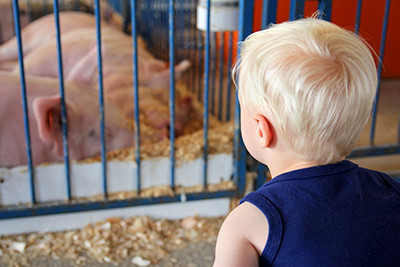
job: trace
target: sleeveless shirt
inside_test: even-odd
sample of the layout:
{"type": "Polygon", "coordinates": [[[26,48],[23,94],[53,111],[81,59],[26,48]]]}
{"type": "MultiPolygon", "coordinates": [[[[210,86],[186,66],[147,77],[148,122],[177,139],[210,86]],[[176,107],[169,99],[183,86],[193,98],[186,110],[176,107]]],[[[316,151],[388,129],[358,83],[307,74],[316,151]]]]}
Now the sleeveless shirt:
{"type": "Polygon", "coordinates": [[[241,202],[247,201],[253,204],[265,214],[269,225],[269,233],[266,245],[260,257],[260,266],[325,266],[400,266],[400,183],[388,175],[383,173],[362,168],[351,162],[346,160],[338,163],[298,170],[279,175],[254,192],[244,197],[241,202]]]}

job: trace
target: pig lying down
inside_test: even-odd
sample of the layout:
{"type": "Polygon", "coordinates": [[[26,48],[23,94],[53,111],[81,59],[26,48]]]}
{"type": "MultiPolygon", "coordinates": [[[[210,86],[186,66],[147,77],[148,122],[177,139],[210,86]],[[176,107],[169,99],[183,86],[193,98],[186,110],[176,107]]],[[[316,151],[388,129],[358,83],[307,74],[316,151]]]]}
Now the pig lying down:
{"type": "MultiPolygon", "coordinates": [[[[98,70],[95,19],[93,15],[77,12],[61,12],[60,16],[61,40],[64,76],[67,80],[88,85],[95,85],[98,81],[98,70]]],[[[29,75],[58,78],[57,43],[55,38],[54,16],[51,14],[35,21],[22,30],[25,73],[29,75]]],[[[131,85],[133,81],[132,38],[103,21],[102,28],[103,82],[105,90],[112,90],[122,86],[131,85]]],[[[138,51],[138,72],[139,84],[153,88],[168,88],[170,72],[166,62],[154,58],[143,46],[139,44],[138,51]]],[[[6,61],[18,59],[16,37],[0,46],[0,63],[8,68],[6,61]]],[[[190,66],[190,61],[184,60],[175,67],[175,77],[179,78],[190,66]]],[[[19,66],[14,67],[14,73],[19,73],[19,66]]]]}
{"type": "MultiPolygon", "coordinates": [[[[55,29],[55,23],[53,14],[50,14],[34,21],[25,27],[21,32],[23,47],[23,54],[25,55],[35,48],[48,41],[55,38],[56,34],[55,29]]],[[[60,29],[62,35],[77,29],[88,28],[95,28],[95,19],[93,15],[88,14],[81,12],[62,12],[59,17],[60,19],[60,29]]],[[[0,62],[7,61],[14,61],[18,60],[18,50],[16,37],[14,37],[3,44],[0,48],[0,62]]],[[[102,23],[102,27],[110,27],[107,23],[102,23]]]]}
{"type": "MultiPolygon", "coordinates": [[[[73,31],[62,36],[62,46],[63,66],[64,76],[66,80],[88,85],[96,85],[98,82],[98,54],[95,29],[82,29],[73,31]]],[[[120,87],[128,86],[133,84],[133,77],[132,41],[130,37],[119,31],[112,29],[104,29],[102,32],[102,49],[103,83],[105,91],[114,90],[120,87]]],[[[24,59],[25,73],[29,75],[58,78],[57,45],[55,40],[47,42],[31,51],[24,59]]],[[[165,62],[154,58],[142,46],[138,50],[138,84],[153,88],[165,88],[169,86],[169,80],[170,70],[165,62]]],[[[191,67],[189,61],[185,60],[175,67],[175,77],[179,78],[185,70],[191,67]]],[[[19,69],[18,66],[14,69],[14,73],[18,73],[19,69]]]]}
{"type": "MultiPolygon", "coordinates": [[[[63,160],[60,98],[58,94],[59,85],[58,80],[33,77],[26,77],[27,96],[33,163],[54,162],[63,160]]],[[[65,99],[67,111],[69,150],[71,160],[77,160],[89,157],[93,157],[100,154],[100,134],[98,96],[91,93],[95,90],[88,90],[72,83],[65,83],[65,99]]],[[[23,125],[23,116],[21,100],[20,80],[18,75],[0,72],[0,128],[0,167],[8,167],[27,164],[25,137],[23,125]]],[[[133,145],[133,133],[130,129],[131,122],[121,115],[121,110],[106,101],[105,106],[106,111],[105,120],[106,150],[115,150],[133,145]]]]}

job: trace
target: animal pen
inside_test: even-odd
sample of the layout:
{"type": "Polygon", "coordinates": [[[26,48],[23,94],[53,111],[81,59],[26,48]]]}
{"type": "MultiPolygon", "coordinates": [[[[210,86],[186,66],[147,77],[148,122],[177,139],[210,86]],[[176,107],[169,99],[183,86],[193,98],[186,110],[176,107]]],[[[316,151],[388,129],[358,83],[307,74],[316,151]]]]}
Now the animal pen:
{"type": "MultiPolygon", "coordinates": [[[[239,125],[240,112],[230,71],[240,48],[236,50],[236,42],[242,40],[255,30],[265,28],[270,24],[281,20],[278,11],[283,9],[284,1],[272,0],[257,1],[249,0],[221,0],[217,1],[171,0],[91,1],[1,0],[2,10],[1,15],[0,42],[5,42],[15,33],[18,45],[18,67],[21,86],[21,100],[25,120],[20,130],[26,132],[27,165],[0,167],[0,219],[13,219],[32,216],[62,214],[66,213],[200,200],[242,197],[245,191],[246,172],[258,173],[253,187],[260,187],[266,180],[267,169],[248,157],[241,140],[239,125]],[[70,159],[67,115],[64,100],[64,83],[62,57],[62,47],[59,15],[65,10],[77,10],[95,14],[98,66],[99,125],[101,134],[99,142],[101,154],[94,158],[75,161],[70,159]],[[29,120],[25,83],[23,50],[24,40],[21,36],[22,24],[54,12],[55,24],[55,37],[58,53],[54,61],[58,62],[58,77],[61,100],[64,163],[34,164],[32,159],[29,120]],[[132,42],[133,80],[132,87],[133,122],[132,147],[116,151],[107,150],[106,144],[105,122],[107,109],[104,104],[101,38],[101,18],[118,24],[121,31],[131,34],[132,42]],[[170,74],[169,83],[166,90],[169,122],[168,139],[156,144],[142,143],[145,138],[139,107],[141,100],[139,92],[138,51],[143,44],[154,57],[168,62],[170,74]],[[194,125],[180,136],[176,133],[177,96],[182,91],[190,96],[194,107],[194,125]],[[185,72],[179,80],[175,77],[175,65],[185,59],[191,61],[191,68],[185,72]],[[5,13],[14,15],[5,25],[5,13]]],[[[380,88],[379,84],[371,121],[368,126],[369,137],[364,138],[367,142],[358,146],[349,157],[367,157],[400,154],[399,104],[392,115],[398,118],[390,121],[391,127],[396,132],[387,143],[376,142],[376,129],[379,105],[386,104],[380,102],[380,88]]],[[[394,45],[386,42],[388,29],[392,29],[392,34],[399,36],[399,29],[391,19],[399,8],[399,2],[375,1],[383,12],[374,14],[381,30],[377,49],[379,56],[377,66],[380,80],[386,62],[385,47],[394,45]]],[[[320,9],[319,17],[328,20],[339,17],[341,10],[335,7],[339,0],[321,0],[317,1],[291,0],[285,13],[291,21],[320,9]]],[[[358,0],[354,8],[354,23],[346,26],[362,34],[369,31],[363,27],[363,0],[358,0]]],[[[399,103],[400,89],[397,82],[393,99],[399,103]]],[[[394,69],[393,74],[387,73],[386,77],[399,77],[400,73],[394,69]]],[[[3,130],[8,125],[0,125],[3,130]]]]}

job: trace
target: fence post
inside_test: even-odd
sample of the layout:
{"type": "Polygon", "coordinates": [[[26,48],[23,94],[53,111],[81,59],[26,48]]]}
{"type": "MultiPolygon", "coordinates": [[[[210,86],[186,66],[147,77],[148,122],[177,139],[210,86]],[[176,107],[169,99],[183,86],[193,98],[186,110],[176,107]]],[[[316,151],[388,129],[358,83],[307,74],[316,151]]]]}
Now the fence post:
{"type": "MultiPolygon", "coordinates": [[[[304,12],[305,2],[308,0],[291,0],[290,5],[290,11],[289,18],[291,21],[294,20],[301,18],[304,16],[304,12]]],[[[318,9],[320,13],[318,16],[318,18],[330,21],[331,19],[331,14],[332,0],[318,0],[318,9]]]]}
{"type": "MultiPolygon", "coordinates": [[[[246,162],[247,153],[242,140],[240,130],[240,108],[238,99],[236,96],[235,109],[235,120],[234,143],[234,156],[235,160],[234,173],[234,180],[237,185],[237,196],[239,197],[243,195],[245,190],[246,162]]],[[[246,37],[252,33],[253,24],[253,20],[254,0],[240,0],[239,5],[239,42],[243,41],[246,37]]],[[[240,52],[240,44],[238,47],[238,55],[240,52]]]]}

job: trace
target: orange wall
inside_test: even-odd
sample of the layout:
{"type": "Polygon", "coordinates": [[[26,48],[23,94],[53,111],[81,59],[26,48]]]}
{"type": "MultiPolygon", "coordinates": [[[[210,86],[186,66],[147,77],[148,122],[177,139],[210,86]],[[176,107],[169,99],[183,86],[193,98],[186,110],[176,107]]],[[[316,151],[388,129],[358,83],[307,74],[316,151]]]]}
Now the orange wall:
{"type": "MultiPolygon", "coordinates": [[[[384,66],[383,73],[383,77],[400,77],[400,1],[391,1],[391,6],[389,16],[387,35],[383,65],[384,66]]],[[[386,0],[364,0],[363,2],[360,25],[360,34],[374,49],[378,53],[379,53],[383,19],[386,0]]],[[[357,0],[332,0],[332,22],[350,30],[354,30],[357,5],[357,0]]],[[[278,6],[277,23],[288,20],[289,14],[290,0],[278,0],[278,6]]],[[[259,30],[261,26],[261,18],[262,0],[255,0],[255,9],[254,30],[259,30]]],[[[306,2],[305,11],[306,16],[312,15],[317,8],[317,1],[306,2]]]]}

